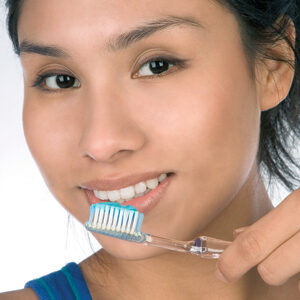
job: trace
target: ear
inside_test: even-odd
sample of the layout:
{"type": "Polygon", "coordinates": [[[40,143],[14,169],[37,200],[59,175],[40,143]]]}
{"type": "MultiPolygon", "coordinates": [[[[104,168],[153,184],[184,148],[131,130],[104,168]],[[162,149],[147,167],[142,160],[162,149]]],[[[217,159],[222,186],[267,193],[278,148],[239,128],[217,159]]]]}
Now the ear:
{"type": "MultiPolygon", "coordinates": [[[[258,63],[256,67],[257,88],[258,94],[258,98],[261,111],[265,111],[273,108],[276,106],[288,96],[295,74],[295,70],[285,62],[272,60],[263,57],[263,60],[258,63]]],[[[272,48],[270,54],[274,54],[279,57],[288,58],[294,65],[295,59],[294,52],[285,40],[279,40],[272,48]]],[[[295,40],[296,36],[294,23],[291,19],[286,33],[294,46],[295,46],[295,40]]]]}

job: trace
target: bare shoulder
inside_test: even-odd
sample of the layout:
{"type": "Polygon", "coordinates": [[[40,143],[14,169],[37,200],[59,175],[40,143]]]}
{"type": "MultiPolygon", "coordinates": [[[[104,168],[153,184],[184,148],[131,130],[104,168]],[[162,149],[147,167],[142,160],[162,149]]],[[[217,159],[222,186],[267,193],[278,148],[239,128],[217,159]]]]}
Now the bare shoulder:
{"type": "Polygon", "coordinates": [[[23,289],[12,291],[1,293],[0,294],[0,300],[37,300],[39,299],[35,293],[31,288],[27,288],[23,289]]]}

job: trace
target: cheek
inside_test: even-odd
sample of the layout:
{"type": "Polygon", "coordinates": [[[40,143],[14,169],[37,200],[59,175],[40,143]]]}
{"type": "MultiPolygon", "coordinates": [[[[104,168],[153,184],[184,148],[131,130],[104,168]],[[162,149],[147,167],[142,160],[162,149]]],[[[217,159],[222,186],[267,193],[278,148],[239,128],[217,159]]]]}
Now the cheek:
{"type": "MultiPolygon", "coordinates": [[[[141,123],[146,124],[146,132],[151,135],[151,140],[162,146],[157,149],[164,152],[165,157],[172,157],[171,166],[183,172],[199,172],[211,177],[227,173],[234,169],[244,172],[252,162],[258,146],[260,115],[256,100],[255,88],[249,80],[246,73],[240,72],[238,76],[220,70],[210,75],[197,76],[196,72],[186,80],[182,77],[180,83],[175,83],[167,89],[159,88],[156,95],[153,91],[148,93],[152,99],[160,99],[159,104],[153,105],[141,115],[145,119],[139,119],[141,123]]],[[[148,98],[143,101],[149,103],[148,98]]]]}
{"type": "Polygon", "coordinates": [[[23,112],[23,124],[25,137],[30,150],[49,188],[54,191],[61,185],[66,185],[68,174],[64,171],[67,168],[72,171],[72,166],[68,160],[68,155],[70,155],[70,143],[72,136],[67,124],[71,124],[71,121],[66,113],[60,113],[65,110],[61,107],[58,109],[51,109],[51,106],[41,101],[52,101],[48,99],[39,99],[35,96],[27,95],[25,92],[23,112]]]}
{"type": "Polygon", "coordinates": [[[88,219],[89,213],[89,206],[84,197],[78,197],[78,189],[73,187],[79,183],[73,179],[77,180],[80,174],[76,168],[76,164],[78,157],[74,160],[74,145],[79,144],[74,140],[78,137],[74,134],[80,130],[76,127],[78,123],[78,117],[71,108],[69,101],[49,105],[46,103],[41,103],[42,100],[51,101],[50,99],[37,99],[40,97],[33,97],[25,94],[23,112],[23,124],[25,137],[30,150],[49,189],[62,206],[80,221],[84,222],[88,219]]]}
{"type": "Polygon", "coordinates": [[[204,101],[201,102],[199,121],[197,129],[200,138],[195,142],[195,146],[201,154],[200,165],[204,163],[207,167],[207,162],[211,163],[212,168],[204,168],[207,177],[214,178],[214,184],[221,180],[220,185],[225,178],[235,180],[238,182],[245,180],[252,165],[258,147],[259,135],[260,112],[257,105],[256,98],[255,89],[248,77],[246,72],[241,69],[236,71],[232,69],[221,70],[221,71],[213,76],[209,77],[202,90],[200,96],[204,101]]]}

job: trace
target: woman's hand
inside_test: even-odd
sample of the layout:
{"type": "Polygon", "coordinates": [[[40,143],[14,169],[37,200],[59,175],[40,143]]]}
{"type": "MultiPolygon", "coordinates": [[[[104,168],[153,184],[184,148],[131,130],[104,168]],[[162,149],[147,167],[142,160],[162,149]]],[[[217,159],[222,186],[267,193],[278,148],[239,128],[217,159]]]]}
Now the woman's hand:
{"type": "MultiPolygon", "coordinates": [[[[284,283],[295,274],[300,273],[300,188],[293,192],[275,208],[252,225],[235,232],[236,237],[233,242],[221,255],[217,263],[217,272],[219,279],[223,275],[223,281],[230,282],[237,280],[250,269],[257,265],[257,269],[260,275],[265,282],[270,285],[277,286],[284,283]]],[[[298,287],[300,292],[300,281],[298,287]]]]}

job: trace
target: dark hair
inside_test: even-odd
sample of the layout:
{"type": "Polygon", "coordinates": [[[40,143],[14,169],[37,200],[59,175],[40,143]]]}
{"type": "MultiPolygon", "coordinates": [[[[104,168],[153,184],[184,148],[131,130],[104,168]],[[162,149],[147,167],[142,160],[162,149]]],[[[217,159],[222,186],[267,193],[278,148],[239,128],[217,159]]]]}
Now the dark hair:
{"type": "MultiPolygon", "coordinates": [[[[257,161],[260,173],[269,176],[269,184],[272,179],[278,179],[280,183],[290,191],[294,190],[300,181],[300,178],[295,176],[296,170],[300,170],[300,166],[292,155],[292,151],[296,146],[297,138],[300,139],[300,63],[299,59],[300,55],[300,47],[299,43],[300,33],[300,18],[298,12],[300,9],[300,0],[214,0],[234,14],[240,26],[241,37],[251,73],[254,79],[254,70],[255,62],[263,58],[286,62],[295,72],[294,79],[289,93],[285,100],[275,107],[269,110],[261,112],[260,135],[259,148],[257,154],[257,161]],[[292,62],[288,57],[284,57],[279,53],[269,51],[276,43],[284,40],[293,50],[296,59],[292,62]],[[287,30],[291,19],[295,25],[296,31],[296,42],[294,47],[290,38],[287,34],[287,30]],[[292,167],[296,167],[295,171],[292,167]]],[[[8,10],[7,19],[7,27],[16,54],[20,55],[17,29],[18,21],[22,6],[23,0],[6,0],[6,6],[8,10]]]]}

